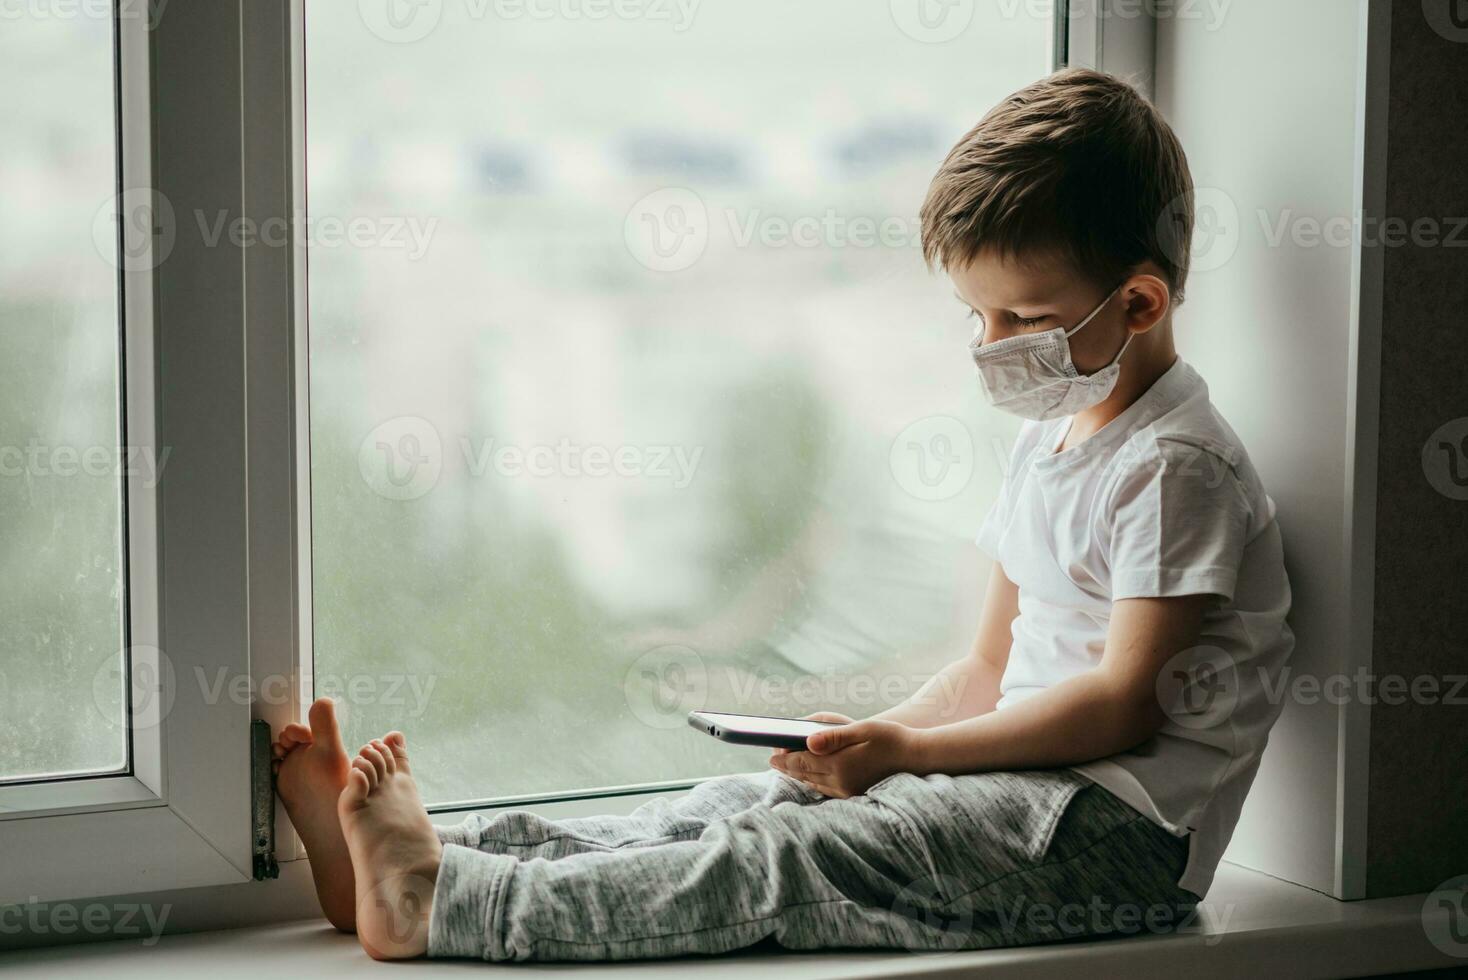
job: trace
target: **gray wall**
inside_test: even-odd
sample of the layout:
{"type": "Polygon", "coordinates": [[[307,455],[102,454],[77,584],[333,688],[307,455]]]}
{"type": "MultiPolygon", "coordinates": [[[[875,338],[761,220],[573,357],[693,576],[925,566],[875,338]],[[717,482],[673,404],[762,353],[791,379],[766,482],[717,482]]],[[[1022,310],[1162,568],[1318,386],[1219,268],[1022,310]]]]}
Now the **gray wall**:
{"type": "MultiPolygon", "coordinates": [[[[1382,248],[1382,320],[1373,657],[1373,674],[1440,678],[1468,674],[1468,498],[1468,488],[1453,484],[1449,454],[1438,445],[1445,434],[1454,444],[1468,437],[1468,227],[1457,227],[1457,247],[1424,243],[1382,248]]],[[[1416,702],[1409,696],[1403,704],[1372,706],[1367,833],[1367,894],[1373,897],[1430,890],[1456,874],[1468,873],[1468,706],[1416,702]]],[[[1448,235],[1460,220],[1468,221],[1468,28],[1454,29],[1449,21],[1430,24],[1418,0],[1403,0],[1392,6],[1384,211],[1387,218],[1434,219],[1448,235]]],[[[1458,447],[1460,475],[1468,474],[1468,446],[1458,447]]]]}
{"type": "Polygon", "coordinates": [[[1278,505],[1296,601],[1291,619],[1299,641],[1292,669],[1300,680],[1351,679],[1346,702],[1290,696],[1228,856],[1233,861],[1346,898],[1427,891],[1468,869],[1468,706],[1442,703],[1468,665],[1468,489],[1453,479],[1468,480],[1468,230],[1453,219],[1468,218],[1468,26],[1453,23],[1454,1],[1370,0],[1370,7],[1333,0],[1239,1],[1220,20],[1165,18],[1158,23],[1156,99],[1188,147],[1201,200],[1223,232],[1204,256],[1179,315],[1179,346],[1209,380],[1215,401],[1239,430],[1278,505]],[[1430,685],[1391,704],[1383,697],[1414,681],[1430,685]],[[1400,245],[1385,237],[1424,221],[1400,245]],[[1372,681],[1363,689],[1354,680],[1363,667],[1372,681]],[[1335,223],[1337,231],[1322,238],[1320,223],[1335,223]],[[1360,218],[1343,241],[1337,229],[1360,218]]]}
{"type": "MultiPolygon", "coordinates": [[[[1359,21],[1355,5],[1337,0],[1236,0],[1220,19],[1169,16],[1158,22],[1156,101],[1175,127],[1190,157],[1202,220],[1218,234],[1195,241],[1195,269],[1176,322],[1179,351],[1207,378],[1213,400],[1238,431],[1278,508],[1294,598],[1290,620],[1299,641],[1291,664],[1294,675],[1328,676],[1348,672],[1348,486],[1352,478],[1349,412],[1354,251],[1348,241],[1329,246],[1274,229],[1350,216],[1358,209],[1356,185],[1359,21]]],[[[1332,894],[1340,894],[1337,827],[1342,812],[1338,768],[1344,708],[1329,702],[1287,700],[1227,857],[1237,863],[1332,894]]]]}

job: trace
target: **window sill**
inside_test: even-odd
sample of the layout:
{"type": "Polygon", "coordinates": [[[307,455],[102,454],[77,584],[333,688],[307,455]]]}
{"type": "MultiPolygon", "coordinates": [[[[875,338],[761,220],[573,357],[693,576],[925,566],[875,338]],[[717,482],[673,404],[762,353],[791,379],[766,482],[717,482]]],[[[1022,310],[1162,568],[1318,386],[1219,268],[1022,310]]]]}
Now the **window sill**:
{"type": "MultiPolygon", "coordinates": [[[[788,954],[762,951],[698,961],[701,976],[734,978],[769,969],[794,980],[891,977],[953,977],[1002,971],[1007,978],[1187,976],[1192,980],[1246,975],[1338,978],[1467,965],[1438,951],[1427,940],[1422,923],[1423,896],[1343,903],[1316,892],[1232,865],[1222,866],[1201,926],[1190,933],[955,954],[849,953],[788,954]]],[[[314,921],[167,936],[149,948],[134,940],[0,953],[0,971],[10,980],[85,973],[115,977],[208,976],[215,980],[269,976],[357,976],[372,966],[353,939],[314,921]]],[[[626,977],[678,977],[687,974],[686,960],[597,965],[552,964],[536,967],[537,976],[564,976],[598,970],[626,977]]],[[[475,962],[421,962],[395,966],[393,976],[436,976],[447,970],[492,968],[475,962]]]]}

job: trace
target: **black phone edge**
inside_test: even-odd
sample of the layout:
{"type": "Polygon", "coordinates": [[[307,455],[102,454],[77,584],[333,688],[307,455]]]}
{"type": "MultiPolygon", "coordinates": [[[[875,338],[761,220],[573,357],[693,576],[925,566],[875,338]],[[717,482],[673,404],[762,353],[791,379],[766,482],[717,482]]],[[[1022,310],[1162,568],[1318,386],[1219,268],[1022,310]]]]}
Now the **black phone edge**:
{"type": "Polygon", "coordinates": [[[727,743],[760,747],[781,748],[793,751],[802,751],[807,748],[806,736],[732,732],[699,718],[695,712],[690,712],[687,719],[690,727],[727,743]]]}

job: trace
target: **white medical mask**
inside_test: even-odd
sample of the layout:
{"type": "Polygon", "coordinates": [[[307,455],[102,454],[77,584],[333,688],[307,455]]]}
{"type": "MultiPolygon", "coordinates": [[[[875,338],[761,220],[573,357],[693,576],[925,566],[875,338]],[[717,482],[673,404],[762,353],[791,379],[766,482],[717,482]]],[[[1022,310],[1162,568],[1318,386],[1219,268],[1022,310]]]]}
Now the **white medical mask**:
{"type": "Polygon", "coordinates": [[[1120,290],[1119,285],[1080,323],[1069,331],[1061,328],[1013,337],[990,344],[982,344],[982,337],[976,338],[970,348],[982,388],[992,405],[1023,418],[1042,421],[1073,415],[1103,401],[1113,391],[1120,369],[1120,361],[1134,335],[1130,333],[1112,363],[1090,375],[1081,375],[1072,362],[1068,339],[1090,323],[1120,290]]]}

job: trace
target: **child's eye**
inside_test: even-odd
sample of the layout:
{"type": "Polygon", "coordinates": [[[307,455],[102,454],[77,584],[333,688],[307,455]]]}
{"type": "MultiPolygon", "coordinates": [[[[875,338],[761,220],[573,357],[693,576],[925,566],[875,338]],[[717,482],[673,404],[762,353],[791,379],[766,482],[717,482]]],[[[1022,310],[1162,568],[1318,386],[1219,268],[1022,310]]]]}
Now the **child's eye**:
{"type": "Polygon", "coordinates": [[[1048,318],[1045,316],[1041,316],[1033,318],[1024,318],[1015,316],[1014,321],[1018,326],[1025,328],[1033,327],[1038,325],[1048,318]]]}

